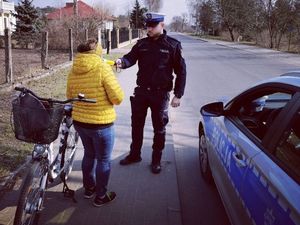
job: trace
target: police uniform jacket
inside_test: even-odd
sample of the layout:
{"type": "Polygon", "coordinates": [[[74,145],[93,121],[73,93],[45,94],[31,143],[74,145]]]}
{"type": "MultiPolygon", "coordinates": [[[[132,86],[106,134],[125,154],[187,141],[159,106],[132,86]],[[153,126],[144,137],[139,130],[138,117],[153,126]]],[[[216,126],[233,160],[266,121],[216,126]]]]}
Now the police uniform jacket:
{"type": "Polygon", "coordinates": [[[127,68],[133,65],[138,61],[138,65],[139,69],[137,75],[137,85],[141,87],[155,89],[159,89],[169,91],[173,90],[173,71],[176,75],[174,91],[175,96],[179,98],[184,94],[184,90],[186,81],[186,67],[185,62],[181,54],[181,45],[179,41],[167,35],[166,31],[164,29],[164,33],[156,40],[149,37],[144,38],[138,41],[133,47],[131,51],[122,58],[123,68],[127,68]]]}

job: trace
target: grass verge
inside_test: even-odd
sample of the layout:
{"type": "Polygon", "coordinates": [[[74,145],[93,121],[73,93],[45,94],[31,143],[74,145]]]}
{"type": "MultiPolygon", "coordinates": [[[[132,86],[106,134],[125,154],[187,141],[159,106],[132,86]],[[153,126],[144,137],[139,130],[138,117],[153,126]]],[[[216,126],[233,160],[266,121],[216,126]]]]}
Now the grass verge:
{"type": "MultiPolygon", "coordinates": [[[[0,182],[13,171],[19,167],[25,161],[27,156],[30,155],[33,145],[25,142],[19,141],[15,139],[13,130],[11,124],[11,102],[14,97],[18,94],[14,91],[10,91],[5,93],[1,93],[0,100],[0,105],[2,106],[2,110],[0,112],[0,154],[1,158],[0,167],[0,182]]],[[[66,80],[68,70],[64,69],[46,77],[38,80],[33,80],[22,86],[24,86],[32,90],[40,96],[56,98],[60,99],[64,99],[65,94],[66,80]]]]}

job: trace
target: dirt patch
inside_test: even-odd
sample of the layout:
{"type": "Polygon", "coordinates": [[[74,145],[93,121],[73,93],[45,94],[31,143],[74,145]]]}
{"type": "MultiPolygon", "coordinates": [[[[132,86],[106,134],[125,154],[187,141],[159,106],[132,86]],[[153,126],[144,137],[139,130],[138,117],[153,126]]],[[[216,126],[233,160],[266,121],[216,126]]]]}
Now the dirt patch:
{"type": "MultiPolygon", "coordinates": [[[[27,77],[32,77],[39,72],[43,71],[41,64],[41,54],[39,50],[35,49],[12,49],[13,76],[13,81],[18,81],[27,77]]],[[[69,60],[69,56],[67,52],[51,50],[48,55],[48,66],[51,68],[56,65],[58,65],[68,61],[69,60]]],[[[6,83],[5,72],[5,53],[4,49],[0,49],[0,84],[6,83]]]]}

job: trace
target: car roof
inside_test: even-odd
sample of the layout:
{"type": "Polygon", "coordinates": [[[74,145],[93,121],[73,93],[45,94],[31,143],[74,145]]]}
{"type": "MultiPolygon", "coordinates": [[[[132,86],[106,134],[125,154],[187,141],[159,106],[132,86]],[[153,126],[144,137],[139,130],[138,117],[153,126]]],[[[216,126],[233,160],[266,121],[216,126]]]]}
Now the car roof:
{"type": "Polygon", "coordinates": [[[290,71],[281,75],[279,76],[289,76],[300,77],[300,71],[290,71]]]}
{"type": "Polygon", "coordinates": [[[286,85],[295,88],[291,88],[297,90],[299,93],[300,89],[300,77],[296,76],[286,75],[282,76],[281,76],[268,79],[260,82],[256,84],[248,89],[245,90],[241,93],[237,95],[233,98],[225,103],[226,107],[225,105],[226,108],[234,101],[242,96],[243,96],[250,91],[257,88],[259,86],[268,86],[273,84],[286,85]]]}
{"type": "Polygon", "coordinates": [[[279,83],[286,84],[292,86],[296,86],[294,87],[300,88],[300,72],[291,72],[284,74],[278,77],[272,78],[264,81],[258,84],[275,83],[279,83]]]}

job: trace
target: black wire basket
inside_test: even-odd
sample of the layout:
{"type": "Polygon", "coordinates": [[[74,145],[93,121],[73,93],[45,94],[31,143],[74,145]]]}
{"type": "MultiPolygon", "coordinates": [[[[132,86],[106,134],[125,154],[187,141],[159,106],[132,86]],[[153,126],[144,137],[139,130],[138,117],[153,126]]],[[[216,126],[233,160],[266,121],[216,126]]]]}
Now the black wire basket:
{"type": "Polygon", "coordinates": [[[62,119],[64,111],[64,106],[59,104],[54,104],[51,107],[47,106],[43,108],[24,107],[16,98],[12,103],[12,107],[13,121],[12,123],[15,136],[19,140],[31,143],[44,144],[49,144],[55,140],[58,137],[59,129],[62,119]]]}

